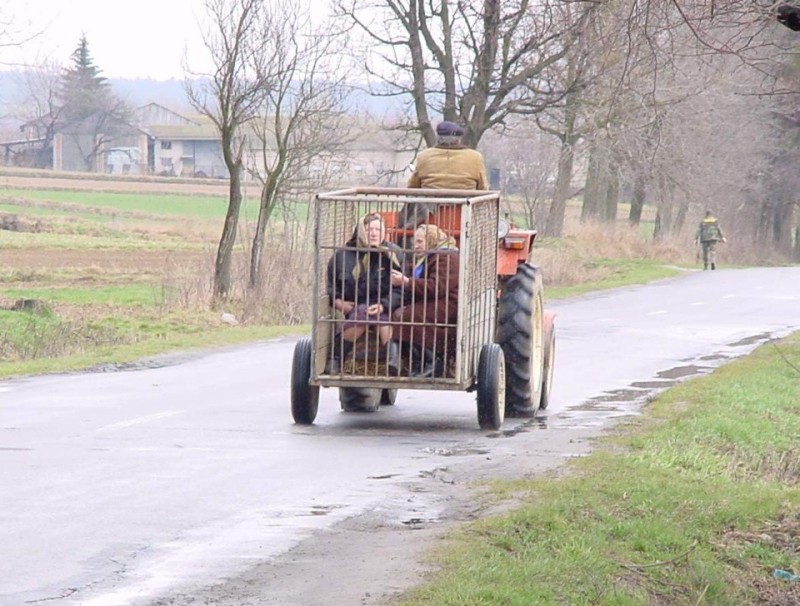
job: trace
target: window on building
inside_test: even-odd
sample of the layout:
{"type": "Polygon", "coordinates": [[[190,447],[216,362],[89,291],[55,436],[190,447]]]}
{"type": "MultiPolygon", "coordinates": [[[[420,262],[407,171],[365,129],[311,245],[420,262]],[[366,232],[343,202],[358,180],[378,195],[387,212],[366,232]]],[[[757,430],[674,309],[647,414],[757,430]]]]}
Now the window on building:
{"type": "Polygon", "coordinates": [[[171,150],[172,148],[172,142],[167,140],[162,140],[161,143],[161,149],[164,150],[171,150]]]}

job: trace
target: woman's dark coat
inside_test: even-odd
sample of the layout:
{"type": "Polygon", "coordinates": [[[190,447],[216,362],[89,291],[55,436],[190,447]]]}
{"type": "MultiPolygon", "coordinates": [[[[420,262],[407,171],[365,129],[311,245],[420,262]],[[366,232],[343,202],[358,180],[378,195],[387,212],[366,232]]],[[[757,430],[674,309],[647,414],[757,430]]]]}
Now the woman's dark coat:
{"type": "Polygon", "coordinates": [[[432,350],[437,357],[449,358],[455,355],[458,302],[459,267],[459,250],[444,249],[428,255],[424,263],[422,277],[412,279],[410,283],[404,290],[406,305],[394,314],[395,320],[393,338],[424,348],[432,350]]]}
{"type": "Polygon", "coordinates": [[[337,298],[358,304],[370,306],[381,302],[386,313],[390,313],[402,303],[400,289],[391,287],[391,269],[400,269],[387,250],[357,250],[355,241],[351,240],[341,249],[336,251],[330,258],[327,269],[327,286],[330,305],[337,298]],[[358,277],[354,277],[354,271],[358,263],[362,263],[362,269],[358,277]],[[368,264],[363,262],[368,260],[368,264]],[[365,265],[368,269],[364,270],[365,265]]]}

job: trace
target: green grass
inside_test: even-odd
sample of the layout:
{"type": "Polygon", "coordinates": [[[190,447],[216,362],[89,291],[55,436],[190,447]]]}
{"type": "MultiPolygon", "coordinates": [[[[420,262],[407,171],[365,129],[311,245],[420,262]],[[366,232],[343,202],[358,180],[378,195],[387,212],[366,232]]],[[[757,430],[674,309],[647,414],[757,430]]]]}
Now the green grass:
{"type": "Polygon", "coordinates": [[[175,313],[161,316],[135,313],[84,320],[65,320],[50,312],[42,314],[23,313],[0,310],[0,378],[16,376],[80,370],[102,365],[128,364],[161,354],[191,351],[248,343],[289,335],[309,333],[310,326],[229,326],[221,323],[216,312],[192,313],[175,313]]]}
{"type": "Polygon", "coordinates": [[[227,199],[225,195],[217,196],[192,195],[148,194],[54,190],[38,190],[2,189],[0,193],[4,198],[12,197],[35,201],[50,202],[79,205],[112,211],[145,213],[157,215],[199,218],[203,219],[224,217],[227,207],[227,199]]]}
{"type": "Polygon", "coordinates": [[[438,553],[443,571],[400,603],[404,606],[439,605],[538,605],[649,606],[653,604],[738,606],[757,603],[782,604],[797,603],[800,588],[771,578],[773,568],[800,570],[796,540],[800,528],[800,342],[797,336],[777,346],[765,345],[749,357],[727,365],[710,376],[690,381],[668,391],[650,405],[644,416],[621,427],[591,455],[573,463],[566,478],[495,482],[491,488],[496,499],[515,494],[522,504],[509,515],[482,520],[456,536],[438,553]],[[773,601],[757,602],[757,592],[770,591],[773,601]]]}
{"type": "Polygon", "coordinates": [[[201,250],[205,245],[201,243],[187,241],[174,236],[169,236],[154,234],[146,236],[130,232],[118,231],[112,231],[106,232],[102,235],[47,232],[38,233],[22,232],[5,232],[0,232],[0,240],[3,248],[15,249],[30,248],[74,250],[110,249],[119,250],[137,250],[165,248],[171,250],[201,250]]]}
{"type": "MultiPolygon", "coordinates": [[[[168,218],[181,217],[206,220],[224,218],[227,210],[227,189],[223,195],[215,196],[202,195],[148,194],[54,190],[0,189],[0,210],[4,210],[38,216],[78,216],[104,222],[114,219],[113,212],[128,213],[141,213],[168,218]],[[36,202],[50,202],[59,204],[84,206],[90,209],[101,209],[105,214],[78,211],[68,207],[54,210],[31,207],[18,203],[14,203],[13,199],[30,200],[36,202]]],[[[258,217],[259,200],[257,196],[245,197],[242,203],[242,219],[254,220],[258,217]]],[[[296,215],[302,219],[306,217],[309,206],[306,202],[299,202],[292,205],[296,215]]],[[[279,207],[275,212],[277,218],[282,215],[279,207]]]]}
{"type": "Polygon", "coordinates": [[[94,288],[39,288],[17,289],[0,289],[0,296],[10,299],[38,299],[48,302],[66,303],[76,305],[84,305],[88,304],[124,306],[156,306],[162,304],[165,296],[170,294],[162,289],[146,284],[133,284],[122,286],[105,286],[94,288]]]}
{"type": "Polygon", "coordinates": [[[546,299],[554,300],[581,295],[591,292],[639,284],[644,284],[657,280],[675,277],[682,274],[686,270],[670,265],[665,265],[662,261],[645,259],[597,259],[590,263],[597,267],[602,267],[608,270],[601,279],[568,286],[545,286],[545,295],[546,299]]]}

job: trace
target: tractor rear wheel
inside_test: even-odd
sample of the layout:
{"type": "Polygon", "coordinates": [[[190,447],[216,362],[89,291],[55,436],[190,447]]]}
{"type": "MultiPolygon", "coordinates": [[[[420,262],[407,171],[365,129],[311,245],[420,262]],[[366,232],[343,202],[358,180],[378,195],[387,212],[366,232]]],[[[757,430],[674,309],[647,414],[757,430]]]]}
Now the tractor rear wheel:
{"type": "Polygon", "coordinates": [[[378,410],[380,405],[382,394],[382,389],[355,387],[339,387],[339,396],[341,407],[344,412],[374,412],[378,410]]]}
{"type": "Polygon", "coordinates": [[[518,266],[516,274],[505,283],[498,302],[497,343],[501,346],[505,356],[506,372],[506,415],[510,417],[530,417],[534,416],[540,402],[544,371],[544,350],[543,297],[542,277],[538,268],[526,263],[518,266]]]}
{"type": "Polygon", "coordinates": [[[291,410],[294,421],[298,424],[311,425],[314,421],[318,412],[319,394],[320,388],[309,384],[311,376],[311,360],[313,352],[311,338],[304,338],[296,343],[293,356],[291,376],[291,410]]]}
{"type": "Polygon", "coordinates": [[[545,341],[544,368],[542,386],[540,397],[539,406],[539,410],[545,410],[548,406],[553,384],[555,354],[556,346],[556,338],[555,327],[551,322],[546,331],[545,341]]]}
{"type": "Polygon", "coordinates": [[[498,430],[503,425],[506,407],[504,399],[505,395],[505,368],[503,352],[499,345],[495,343],[490,343],[483,346],[480,352],[477,377],[477,415],[480,428],[498,430]]]}

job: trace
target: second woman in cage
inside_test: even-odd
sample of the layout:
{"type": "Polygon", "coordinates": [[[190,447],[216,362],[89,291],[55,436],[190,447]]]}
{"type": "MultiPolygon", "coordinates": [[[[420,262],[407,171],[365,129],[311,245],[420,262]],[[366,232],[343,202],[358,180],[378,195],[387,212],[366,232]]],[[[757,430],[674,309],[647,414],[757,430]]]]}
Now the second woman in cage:
{"type": "Polygon", "coordinates": [[[405,305],[394,313],[395,324],[394,338],[407,344],[411,361],[411,375],[424,377],[445,376],[448,364],[455,356],[459,284],[459,253],[454,239],[438,226],[431,224],[422,224],[414,231],[414,242],[415,264],[412,276],[406,276],[396,269],[392,271],[392,284],[403,291],[405,305]]]}

